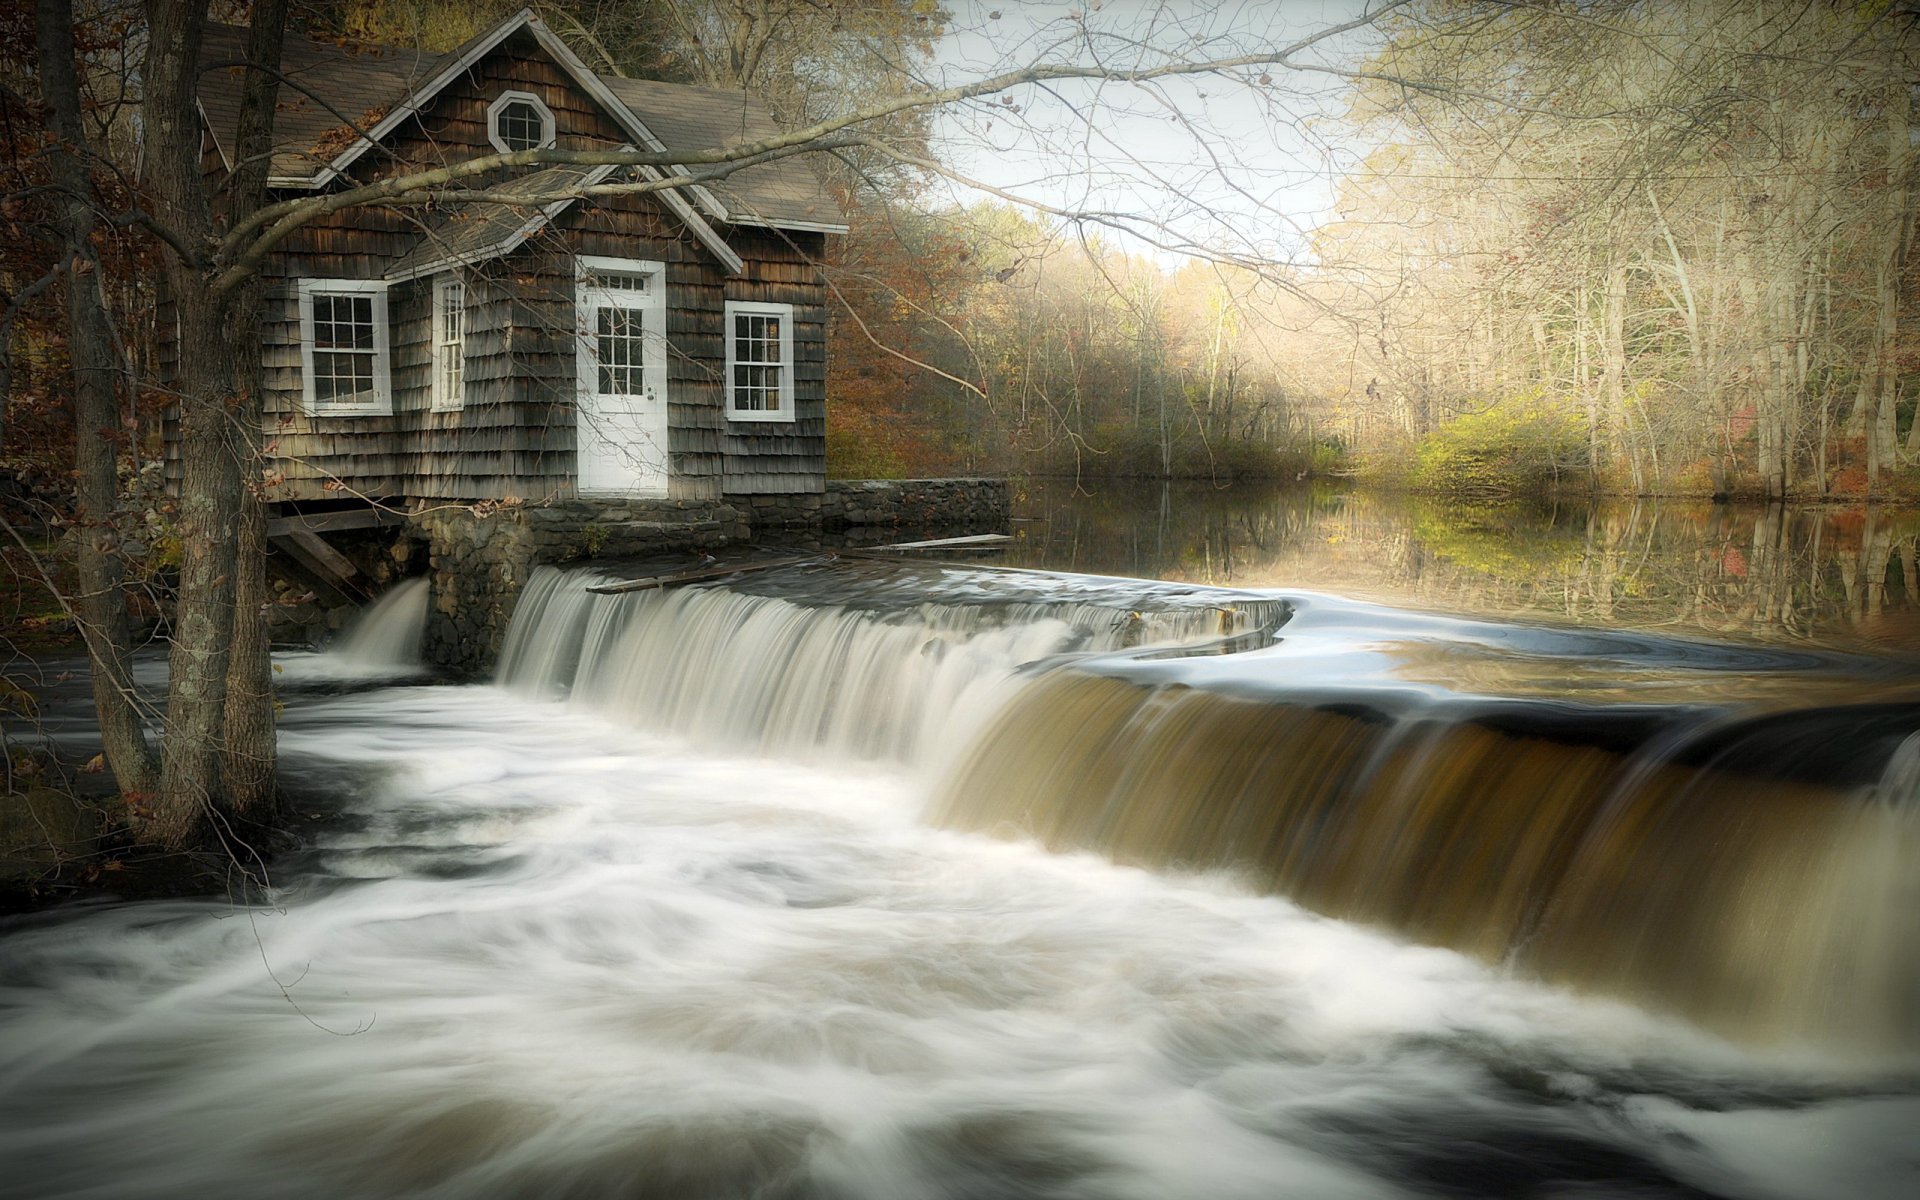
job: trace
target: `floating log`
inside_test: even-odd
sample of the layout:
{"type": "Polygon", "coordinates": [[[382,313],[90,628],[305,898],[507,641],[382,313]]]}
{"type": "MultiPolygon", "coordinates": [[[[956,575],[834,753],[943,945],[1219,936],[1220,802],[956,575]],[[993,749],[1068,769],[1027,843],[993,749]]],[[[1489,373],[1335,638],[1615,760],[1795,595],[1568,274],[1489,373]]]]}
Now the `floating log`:
{"type": "Polygon", "coordinates": [[[873,548],[879,550],[909,550],[963,547],[999,547],[1014,539],[1008,534],[980,534],[891,544],[873,548]]]}

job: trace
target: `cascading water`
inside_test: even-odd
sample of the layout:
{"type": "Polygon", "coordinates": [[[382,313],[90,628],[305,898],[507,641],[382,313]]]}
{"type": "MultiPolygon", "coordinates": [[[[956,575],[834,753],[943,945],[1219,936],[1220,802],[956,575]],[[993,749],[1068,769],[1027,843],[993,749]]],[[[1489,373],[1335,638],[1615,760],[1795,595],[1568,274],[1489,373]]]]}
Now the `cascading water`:
{"type": "Polygon", "coordinates": [[[644,727],[673,729],[711,744],[806,756],[917,761],[929,748],[960,743],[958,734],[1019,665],[1061,655],[1219,639],[1269,619],[1278,606],[1257,600],[1233,609],[1203,603],[1146,612],[1099,603],[921,603],[892,611],[800,602],[709,587],[606,595],[589,591],[601,577],[546,568],[530,580],[503,649],[498,678],[509,687],[534,694],[555,693],[644,727]]]}
{"type": "MultiPolygon", "coordinates": [[[[1777,714],[1751,727],[1693,696],[1675,703],[1572,706],[1565,699],[1469,702],[1433,687],[1413,696],[1402,673],[1365,665],[1382,644],[1353,634],[1374,609],[1309,602],[1278,648],[1239,658],[1222,679],[1200,668],[1192,647],[1286,620],[1290,605],[1255,598],[1140,613],[1115,603],[920,604],[890,612],[710,588],[597,596],[593,577],[549,571],[532,582],[507,646],[500,677],[513,688],[555,693],[645,728],[672,728],[708,744],[775,753],[947,763],[930,818],[950,828],[1003,832],[1152,868],[1226,869],[1325,913],[1380,925],[1544,977],[1661,1005],[1738,1035],[1920,1049],[1920,910],[1913,881],[1920,858],[1920,806],[1904,764],[1920,745],[1920,705],[1777,714]]],[[[1518,659],[1612,663],[1617,676],[1667,669],[1667,686],[1709,691],[1730,673],[1760,665],[1801,677],[1820,661],[1657,640],[1505,630],[1480,654],[1495,662],[1518,635],[1518,659]]],[[[1401,636],[1430,654],[1451,637],[1472,649],[1472,629],[1428,623],[1401,636]]]]}
{"type": "Polygon", "coordinates": [[[0,1198],[653,1196],[668,1200],[979,1200],[1631,1196],[1645,1200],[1901,1200],[1915,1193],[1920,1064],[1913,1052],[1914,789],[1920,766],[1911,676],[1829,656],[1419,617],[1324,599],[1053,577],[839,567],[677,591],[600,595],[593,574],[538,574],[516,613],[497,685],[291,693],[281,728],[283,776],[320,818],[311,849],[276,865],[273,906],[176,900],[79,908],[18,921],[0,943],[0,1198]]]}
{"type": "MultiPolygon", "coordinates": [[[[1162,868],[1225,868],[1330,915],[1374,923],[1549,978],[1681,1010],[1713,1027],[1753,1037],[1798,1037],[1908,1052],[1920,1046],[1920,916],[1914,877],[1920,858],[1920,804],[1889,758],[1888,787],[1812,783],[1750,770],[1760,751],[1735,729],[1722,755],[1695,762],[1683,723],[1637,745],[1585,745],[1561,731],[1502,730],[1459,715],[1345,713],[1273,699],[1252,700],[1175,685],[1153,687],[1065,668],[1034,679],[995,716],[945,783],[932,818],[948,827],[1016,833],[1058,850],[1094,849],[1123,862],[1162,868]]],[[[1920,708],[1896,713],[1894,745],[1920,744],[1920,708]]]]}
{"type": "Polygon", "coordinates": [[[387,591],[347,626],[325,651],[328,664],[347,673],[382,674],[411,672],[422,668],[421,650],[429,600],[429,581],[423,577],[403,581],[387,591]]]}

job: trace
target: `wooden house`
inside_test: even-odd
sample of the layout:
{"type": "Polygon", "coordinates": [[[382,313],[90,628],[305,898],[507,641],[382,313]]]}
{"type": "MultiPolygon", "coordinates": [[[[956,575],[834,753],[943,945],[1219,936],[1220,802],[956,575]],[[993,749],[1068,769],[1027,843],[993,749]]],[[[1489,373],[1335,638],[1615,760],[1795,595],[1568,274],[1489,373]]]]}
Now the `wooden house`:
{"type": "MultiPolygon", "coordinates": [[[[264,327],[266,435],[278,480],[273,499],[296,504],[353,498],[385,501],[660,497],[686,499],[814,494],[824,490],[826,314],[821,262],[826,236],[846,231],[841,209],[801,158],[753,166],[715,184],[644,194],[571,198],[578,185],[646,177],[647,168],[552,166],[488,178],[531,203],[347,208],[302,228],[273,254],[264,327]]],[[[382,46],[345,47],[289,38],[270,183],[274,199],[313,194],[499,151],[535,148],[711,148],[775,133],[768,112],[745,94],[596,74],[534,15],[523,10],[444,55],[382,46]]],[[[207,170],[230,171],[241,88],[238,69],[214,69],[201,84],[207,170]]],[[[240,60],[243,30],[213,26],[201,55],[210,65],[240,60]]]]}

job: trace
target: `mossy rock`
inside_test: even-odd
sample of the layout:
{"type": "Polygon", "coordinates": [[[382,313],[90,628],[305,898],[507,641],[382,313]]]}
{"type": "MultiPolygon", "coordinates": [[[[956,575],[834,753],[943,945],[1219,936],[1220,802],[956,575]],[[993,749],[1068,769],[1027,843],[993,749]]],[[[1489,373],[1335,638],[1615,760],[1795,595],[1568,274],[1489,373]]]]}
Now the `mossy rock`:
{"type": "Polygon", "coordinates": [[[98,833],[98,815],[95,809],[76,797],[51,788],[33,787],[26,791],[0,794],[0,880],[36,879],[65,862],[93,853],[98,833]]]}

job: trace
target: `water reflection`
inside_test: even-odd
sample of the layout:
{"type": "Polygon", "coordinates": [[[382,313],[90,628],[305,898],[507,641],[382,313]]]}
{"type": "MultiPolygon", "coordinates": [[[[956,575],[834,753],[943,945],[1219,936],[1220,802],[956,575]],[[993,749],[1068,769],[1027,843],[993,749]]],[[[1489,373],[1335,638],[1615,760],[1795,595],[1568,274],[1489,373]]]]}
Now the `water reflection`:
{"type": "Polygon", "coordinates": [[[1086,490],[1066,481],[1028,481],[1015,493],[1016,543],[1006,557],[1008,565],[1148,577],[1225,586],[1306,588],[1431,609],[1835,645],[1905,654],[1920,652],[1920,513],[1910,509],[1731,506],[1676,500],[1602,501],[1589,505],[1489,508],[1356,489],[1140,484],[1086,490]]]}

